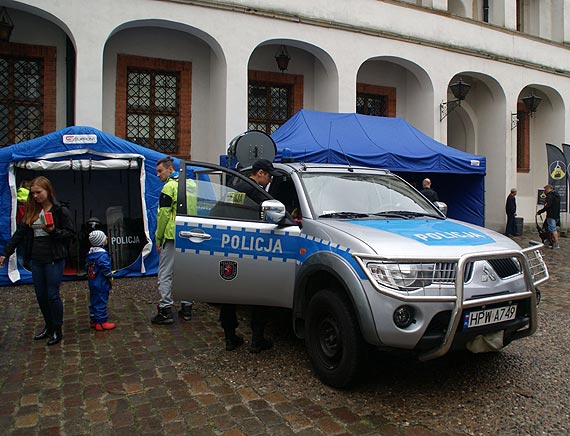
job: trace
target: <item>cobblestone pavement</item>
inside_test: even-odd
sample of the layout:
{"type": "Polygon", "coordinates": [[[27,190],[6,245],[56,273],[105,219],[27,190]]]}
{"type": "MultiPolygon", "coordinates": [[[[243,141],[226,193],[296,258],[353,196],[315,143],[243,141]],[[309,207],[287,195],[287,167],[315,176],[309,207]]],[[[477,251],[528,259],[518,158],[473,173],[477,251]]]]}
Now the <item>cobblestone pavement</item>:
{"type": "MultiPolygon", "coordinates": [[[[294,339],[285,316],[277,312],[270,332],[275,340],[275,349],[256,355],[249,354],[245,346],[230,354],[222,349],[223,339],[215,307],[196,303],[192,321],[177,320],[173,326],[153,326],[147,321],[154,313],[156,277],[117,280],[109,304],[110,320],[118,323],[114,331],[94,332],[88,325],[88,293],[85,281],[66,282],[62,285],[65,313],[63,343],[47,348],[44,341],[32,341],[32,337],[43,325],[31,286],[0,287],[0,433],[18,435],[125,435],[129,434],[162,435],[344,435],[428,436],[443,435],[549,435],[570,433],[567,370],[568,334],[561,344],[554,334],[559,325],[568,326],[563,315],[570,311],[570,240],[561,239],[562,250],[543,250],[553,278],[543,288],[539,333],[490,355],[447,357],[422,364],[409,357],[373,355],[369,370],[370,383],[342,392],[325,387],[313,376],[301,341],[294,339]]],[[[248,338],[247,321],[241,312],[241,332],[248,338]]],[[[528,245],[528,237],[515,238],[522,245],[528,245]]]]}

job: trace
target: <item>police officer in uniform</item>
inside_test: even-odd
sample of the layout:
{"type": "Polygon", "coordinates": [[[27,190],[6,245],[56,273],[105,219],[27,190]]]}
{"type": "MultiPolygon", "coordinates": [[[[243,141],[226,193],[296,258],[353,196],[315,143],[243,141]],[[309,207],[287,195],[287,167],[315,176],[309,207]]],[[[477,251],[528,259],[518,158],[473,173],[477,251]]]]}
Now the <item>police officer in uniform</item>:
{"type": "MultiPolygon", "coordinates": [[[[252,306],[251,311],[251,322],[252,336],[251,345],[249,351],[252,353],[258,353],[273,347],[273,342],[269,339],[264,337],[264,333],[265,325],[267,321],[266,316],[267,309],[262,306],[252,306]]],[[[220,322],[225,334],[225,350],[231,351],[242,345],[244,341],[243,337],[236,335],[235,331],[238,325],[236,313],[236,306],[233,304],[220,304],[220,322]]],[[[273,176],[278,175],[278,173],[271,162],[265,159],[260,159],[253,164],[250,178],[261,187],[265,190],[271,181],[273,176]]],[[[236,191],[246,193],[244,194],[259,205],[265,200],[264,194],[242,179],[235,187],[236,191]]]]}

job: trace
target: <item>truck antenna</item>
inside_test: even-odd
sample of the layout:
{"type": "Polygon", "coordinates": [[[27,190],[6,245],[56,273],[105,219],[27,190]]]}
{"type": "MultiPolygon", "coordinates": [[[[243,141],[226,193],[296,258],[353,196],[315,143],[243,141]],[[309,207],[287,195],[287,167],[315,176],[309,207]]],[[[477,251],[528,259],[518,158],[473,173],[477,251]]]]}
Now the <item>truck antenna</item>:
{"type": "Polygon", "coordinates": [[[348,158],[348,157],[344,151],[341,144],[339,140],[337,138],[337,144],[338,144],[341,151],[347,163],[348,167],[348,171],[352,172],[354,171],[348,158]]]}

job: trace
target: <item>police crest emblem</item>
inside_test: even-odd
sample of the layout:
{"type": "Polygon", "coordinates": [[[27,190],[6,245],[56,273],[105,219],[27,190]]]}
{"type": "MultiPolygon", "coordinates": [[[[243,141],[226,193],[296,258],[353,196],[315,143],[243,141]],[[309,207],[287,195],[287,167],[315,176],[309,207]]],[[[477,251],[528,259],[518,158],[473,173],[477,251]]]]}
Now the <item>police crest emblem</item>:
{"type": "Polygon", "coordinates": [[[234,279],[237,275],[238,269],[238,264],[234,261],[225,260],[220,262],[220,277],[225,280],[229,281],[234,279]]]}

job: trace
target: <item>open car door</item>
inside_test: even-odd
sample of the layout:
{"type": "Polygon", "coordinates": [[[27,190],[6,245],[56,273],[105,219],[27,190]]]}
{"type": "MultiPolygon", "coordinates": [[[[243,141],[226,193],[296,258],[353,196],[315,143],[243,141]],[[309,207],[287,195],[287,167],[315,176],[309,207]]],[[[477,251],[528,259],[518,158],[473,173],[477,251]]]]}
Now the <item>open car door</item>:
{"type": "Polygon", "coordinates": [[[181,162],[178,201],[178,212],[176,218],[175,244],[176,248],[174,267],[173,289],[176,299],[218,303],[250,304],[292,308],[293,293],[297,264],[298,245],[300,229],[289,217],[279,224],[269,222],[261,212],[262,207],[245,194],[234,189],[237,181],[248,180],[270,201],[271,196],[250,179],[232,170],[212,164],[189,162],[181,162]]]}

